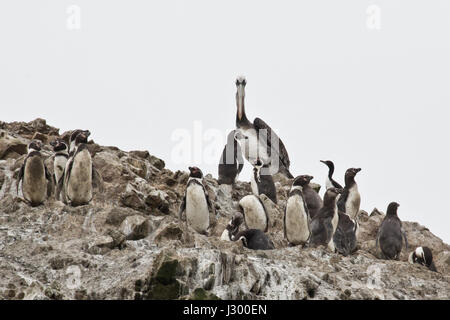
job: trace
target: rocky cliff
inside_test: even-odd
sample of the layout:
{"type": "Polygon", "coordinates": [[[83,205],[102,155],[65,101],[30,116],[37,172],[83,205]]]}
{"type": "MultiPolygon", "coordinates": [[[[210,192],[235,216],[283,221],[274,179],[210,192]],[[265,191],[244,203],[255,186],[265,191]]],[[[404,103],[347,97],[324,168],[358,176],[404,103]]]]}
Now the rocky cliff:
{"type": "MultiPolygon", "coordinates": [[[[450,247],[424,227],[414,222],[404,222],[411,250],[420,245],[432,248],[438,274],[418,265],[412,265],[407,262],[407,252],[403,251],[400,261],[387,261],[379,259],[375,248],[375,236],[384,214],[376,209],[369,214],[361,210],[360,217],[362,231],[358,251],[352,256],[344,257],[321,248],[288,247],[283,237],[282,215],[290,182],[280,177],[276,177],[279,203],[275,206],[267,197],[261,196],[270,211],[271,224],[269,233],[277,250],[265,251],[253,251],[245,248],[239,243],[224,242],[219,239],[226,224],[237,208],[238,199],[251,192],[249,182],[240,182],[234,187],[219,184],[209,174],[204,179],[215,209],[213,234],[208,237],[198,234],[176,218],[188,176],[186,171],[173,172],[165,168],[164,161],[153,156],[148,151],[135,151],[125,152],[115,147],[102,146],[90,141],[88,146],[95,166],[104,178],[103,194],[96,193],[91,204],[79,207],[71,207],[51,198],[43,205],[32,208],[17,197],[15,179],[22,164],[29,140],[35,137],[45,143],[43,152],[48,168],[52,171],[52,152],[48,142],[59,136],[68,140],[69,131],[60,135],[59,130],[46,124],[45,120],[37,119],[31,122],[0,123],[0,299],[279,299],[448,299],[450,295],[449,275],[450,247]]],[[[94,136],[96,128],[89,128],[94,136]]]]}

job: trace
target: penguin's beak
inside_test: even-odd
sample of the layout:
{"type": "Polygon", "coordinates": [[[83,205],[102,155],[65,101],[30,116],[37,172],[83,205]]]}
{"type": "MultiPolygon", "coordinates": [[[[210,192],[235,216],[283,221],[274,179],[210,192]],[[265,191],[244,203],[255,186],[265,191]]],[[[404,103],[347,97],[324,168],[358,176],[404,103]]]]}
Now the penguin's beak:
{"type": "Polygon", "coordinates": [[[90,134],[91,134],[89,130],[85,130],[84,133],[86,137],[86,138],[90,136],[90,134]]]}
{"type": "Polygon", "coordinates": [[[354,171],[359,172],[361,171],[361,168],[358,168],[354,171]]]}

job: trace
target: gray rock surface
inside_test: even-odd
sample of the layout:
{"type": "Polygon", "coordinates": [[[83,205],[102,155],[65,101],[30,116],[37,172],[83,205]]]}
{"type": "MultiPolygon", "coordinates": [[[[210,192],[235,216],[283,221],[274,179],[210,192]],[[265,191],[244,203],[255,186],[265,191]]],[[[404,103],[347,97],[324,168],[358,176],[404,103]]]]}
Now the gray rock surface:
{"type": "MultiPolygon", "coordinates": [[[[261,195],[270,215],[269,234],[277,250],[252,252],[238,243],[220,241],[220,236],[232,214],[237,210],[239,198],[251,193],[249,182],[238,182],[235,187],[220,185],[210,176],[205,176],[205,184],[215,208],[214,223],[210,237],[200,235],[178,220],[177,214],[188,176],[186,172],[164,169],[164,162],[146,151],[125,152],[113,147],[99,146],[90,140],[89,146],[94,164],[104,179],[105,189],[102,194],[95,192],[94,199],[90,204],[73,208],[51,198],[43,205],[33,208],[18,199],[15,189],[15,177],[23,159],[23,149],[0,160],[0,299],[267,299],[448,299],[450,295],[449,277],[450,247],[424,227],[414,222],[403,222],[411,250],[420,244],[432,248],[438,273],[431,272],[427,268],[407,263],[408,252],[404,250],[399,261],[387,261],[379,259],[375,247],[375,235],[384,215],[381,211],[360,211],[361,236],[357,253],[347,257],[332,253],[321,247],[313,248],[289,247],[283,236],[282,216],[289,187],[289,180],[282,177],[275,177],[279,202],[277,206],[261,195]]],[[[9,136],[26,145],[33,136],[45,135],[50,142],[60,131],[47,125],[44,119],[29,122],[0,123],[0,146],[8,145],[9,136]]],[[[46,153],[47,161],[51,163],[51,153],[46,153]]]]}

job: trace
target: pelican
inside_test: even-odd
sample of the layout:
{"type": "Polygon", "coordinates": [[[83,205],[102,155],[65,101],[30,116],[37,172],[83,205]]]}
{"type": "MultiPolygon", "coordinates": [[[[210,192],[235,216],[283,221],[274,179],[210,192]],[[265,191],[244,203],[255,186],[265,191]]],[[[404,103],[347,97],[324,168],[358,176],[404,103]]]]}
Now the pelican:
{"type": "Polygon", "coordinates": [[[254,119],[253,123],[249,121],[246,115],[244,106],[246,79],[241,76],[236,79],[237,90],[236,95],[237,110],[236,117],[236,137],[240,142],[245,158],[251,163],[255,163],[259,158],[268,168],[261,174],[269,174],[282,173],[289,178],[294,178],[289,171],[290,162],[288,153],[282,141],[272,129],[263,120],[258,117],[254,119]]]}

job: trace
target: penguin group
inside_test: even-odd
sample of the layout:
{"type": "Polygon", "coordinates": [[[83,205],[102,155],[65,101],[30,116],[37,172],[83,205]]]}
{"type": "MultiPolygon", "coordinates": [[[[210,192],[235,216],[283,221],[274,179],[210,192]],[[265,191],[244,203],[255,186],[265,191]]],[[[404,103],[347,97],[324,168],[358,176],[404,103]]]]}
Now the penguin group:
{"type": "MultiPolygon", "coordinates": [[[[290,170],[290,160],[286,147],[272,128],[264,121],[257,117],[251,122],[247,117],[245,109],[245,89],[247,82],[244,77],[237,77],[236,82],[236,128],[229,133],[218,165],[218,183],[234,186],[244,166],[244,157],[253,168],[250,178],[251,194],[243,196],[238,202],[237,210],[223,231],[221,237],[222,241],[240,241],[246,248],[256,250],[270,250],[276,249],[268,234],[270,223],[268,211],[260,197],[263,194],[277,205],[277,193],[273,175],[280,174],[291,180],[291,186],[284,208],[283,225],[284,237],[290,246],[312,247],[323,246],[332,252],[348,256],[357,251],[359,232],[359,215],[361,198],[355,178],[362,168],[350,168],[345,171],[344,186],[338,183],[333,176],[335,169],[334,163],[330,160],[319,160],[329,168],[325,183],[326,188],[323,199],[310,183],[314,176],[305,174],[294,177],[290,170]]],[[[212,206],[202,180],[203,174],[198,167],[189,167],[190,173],[183,200],[180,209],[180,218],[198,232],[206,235],[211,225],[209,219],[212,206]],[[185,212],[186,220],[181,214],[185,212]]],[[[408,242],[400,220],[397,215],[398,203],[393,202],[388,205],[387,213],[379,228],[376,238],[376,250],[380,249],[380,256],[385,259],[398,259],[404,243],[408,250],[408,242]]],[[[409,262],[421,264],[436,272],[432,257],[432,251],[427,247],[418,247],[409,256],[409,262]]]]}
{"type": "Polygon", "coordinates": [[[77,129],[72,132],[69,139],[68,144],[61,138],[57,138],[49,143],[54,152],[53,159],[53,176],[45,164],[45,158],[42,152],[43,143],[39,140],[34,140],[29,143],[28,148],[28,152],[20,169],[17,180],[17,194],[19,195],[19,188],[24,201],[32,206],[40,206],[54,194],[55,199],[72,206],[78,206],[87,204],[92,200],[93,194],[93,185],[97,184],[101,189],[102,185],[101,176],[94,167],[92,163],[92,158],[87,146],[90,131],[77,129]]]}
{"type": "MultiPolygon", "coordinates": [[[[283,223],[284,238],[290,246],[312,247],[323,246],[332,252],[348,256],[357,251],[359,232],[359,215],[361,199],[356,178],[362,168],[348,168],[345,173],[343,187],[333,177],[335,166],[331,160],[319,160],[328,167],[323,200],[311,184],[313,176],[305,174],[294,177],[290,170],[290,159],[285,145],[271,127],[263,120],[257,117],[251,122],[247,117],[245,107],[245,89],[247,82],[244,77],[237,77],[236,82],[236,116],[235,129],[229,133],[218,166],[218,184],[234,187],[246,161],[253,167],[250,179],[251,193],[244,196],[237,202],[236,211],[221,235],[221,241],[240,241],[244,247],[254,250],[274,250],[275,246],[269,236],[271,216],[260,196],[265,195],[269,201],[278,204],[277,191],[273,176],[279,174],[290,180],[290,188],[284,208],[283,223]]],[[[102,178],[93,165],[92,157],[88,147],[89,130],[76,129],[72,132],[67,142],[60,138],[50,142],[53,152],[53,176],[46,166],[46,156],[42,153],[43,143],[38,140],[31,141],[28,146],[28,152],[17,176],[17,195],[20,189],[24,201],[32,206],[38,206],[42,204],[54,194],[55,199],[71,206],[79,206],[89,204],[93,198],[93,189],[96,185],[102,192],[102,178]]],[[[178,214],[179,219],[197,232],[206,236],[210,236],[215,209],[203,180],[204,176],[202,170],[192,165],[189,169],[189,176],[178,214]]],[[[398,260],[404,244],[408,250],[407,237],[397,213],[400,204],[392,201],[388,206],[386,215],[378,230],[375,247],[384,259],[398,260]]],[[[418,263],[436,272],[431,249],[422,245],[411,252],[408,259],[410,263],[418,263]]]]}

